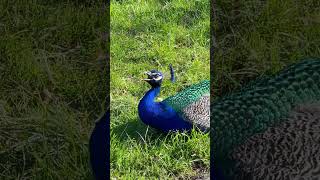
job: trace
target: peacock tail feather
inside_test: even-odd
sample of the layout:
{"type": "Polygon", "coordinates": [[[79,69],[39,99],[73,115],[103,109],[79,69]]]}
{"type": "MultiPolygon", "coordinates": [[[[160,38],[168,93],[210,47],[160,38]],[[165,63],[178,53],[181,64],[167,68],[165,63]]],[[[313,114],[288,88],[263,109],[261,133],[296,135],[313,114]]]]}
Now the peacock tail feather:
{"type": "Polygon", "coordinates": [[[163,103],[171,107],[179,114],[183,117],[183,119],[193,124],[203,130],[207,130],[210,126],[210,80],[205,80],[193,85],[176,94],[165,99],[163,103]]]}
{"type": "Polygon", "coordinates": [[[320,59],[308,59],[290,66],[276,75],[259,80],[249,84],[238,92],[217,99],[211,106],[211,130],[212,146],[216,165],[222,166],[222,169],[231,169],[233,165],[229,158],[232,150],[244,143],[247,139],[256,134],[264,131],[269,127],[274,126],[284,121],[295,107],[302,104],[320,101],[320,59]]]}

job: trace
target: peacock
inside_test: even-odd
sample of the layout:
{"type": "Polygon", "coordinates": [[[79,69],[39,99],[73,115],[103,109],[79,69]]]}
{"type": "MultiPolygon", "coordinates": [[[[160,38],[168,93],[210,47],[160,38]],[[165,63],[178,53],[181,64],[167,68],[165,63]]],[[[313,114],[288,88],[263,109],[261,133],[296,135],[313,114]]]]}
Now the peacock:
{"type": "Polygon", "coordinates": [[[109,155],[110,149],[110,144],[109,129],[110,111],[108,110],[104,115],[104,116],[97,121],[90,137],[89,143],[90,159],[91,166],[94,176],[96,180],[104,180],[109,179],[109,163],[110,159],[109,155]]]}
{"type": "MultiPolygon", "coordinates": [[[[160,102],[156,102],[155,99],[160,92],[162,82],[164,77],[163,73],[157,70],[152,70],[145,73],[147,76],[147,78],[143,80],[147,82],[151,85],[151,88],[143,97],[140,101],[138,107],[138,113],[140,118],[142,122],[152,127],[165,132],[172,131],[191,130],[194,126],[203,131],[207,131],[210,126],[210,80],[204,80],[187,88],[180,92],[175,95],[169,97],[160,102]]],[[[172,67],[170,64],[171,81],[175,82],[174,81],[174,72],[172,67]]]]}
{"type": "Polygon", "coordinates": [[[211,163],[214,170],[214,175],[222,176],[224,180],[233,179],[280,180],[293,179],[320,179],[320,58],[309,58],[289,66],[275,75],[257,80],[240,90],[214,100],[211,106],[211,163]]]}
{"type": "Polygon", "coordinates": [[[249,138],[245,143],[233,150],[231,157],[236,162],[235,166],[238,172],[236,174],[238,178],[236,179],[248,179],[249,176],[252,179],[280,179],[320,179],[320,103],[307,103],[299,105],[293,109],[283,123],[281,123],[277,126],[268,128],[265,132],[257,134],[249,138]]]}

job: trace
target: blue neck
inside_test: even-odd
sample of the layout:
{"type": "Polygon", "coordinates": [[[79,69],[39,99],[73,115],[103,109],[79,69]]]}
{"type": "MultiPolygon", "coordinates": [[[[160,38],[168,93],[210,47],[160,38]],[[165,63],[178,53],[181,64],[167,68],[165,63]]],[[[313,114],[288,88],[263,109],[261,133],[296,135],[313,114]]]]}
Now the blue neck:
{"type": "Polygon", "coordinates": [[[142,102],[147,106],[150,107],[157,106],[157,102],[154,102],[155,98],[157,97],[160,92],[160,86],[156,87],[154,87],[147,92],[141,101],[142,102]]]}
{"type": "Polygon", "coordinates": [[[188,130],[192,128],[191,124],[185,121],[179,116],[177,112],[176,112],[169,106],[161,102],[156,102],[154,101],[155,99],[158,95],[160,91],[160,87],[153,87],[153,88],[149,90],[141,100],[138,107],[138,110],[140,118],[145,124],[150,125],[150,126],[164,131],[175,130],[188,130]]]}

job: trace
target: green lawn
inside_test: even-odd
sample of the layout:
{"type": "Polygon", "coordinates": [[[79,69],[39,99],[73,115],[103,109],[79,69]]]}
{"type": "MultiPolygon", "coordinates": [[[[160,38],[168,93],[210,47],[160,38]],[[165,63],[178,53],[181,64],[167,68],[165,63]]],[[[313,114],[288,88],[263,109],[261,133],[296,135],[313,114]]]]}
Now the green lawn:
{"type": "MultiPolygon", "coordinates": [[[[92,179],[88,158],[88,139],[95,121],[105,110],[107,71],[104,54],[106,37],[105,32],[108,18],[102,3],[90,4],[64,2],[33,0],[28,2],[19,0],[13,1],[3,0],[0,4],[0,168],[0,179],[92,179]]],[[[209,78],[209,1],[159,1],[155,0],[141,1],[111,1],[111,166],[111,176],[118,179],[193,178],[209,171],[209,135],[196,132],[189,134],[182,133],[162,134],[141,123],[137,114],[137,106],[140,99],[150,86],[142,81],[144,71],[155,69],[163,71],[166,76],[160,97],[164,98],[198,81],[209,78]],[[176,71],[177,81],[174,85],[169,82],[168,66],[171,62],[176,71]]],[[[262,74],[272,74],[287,65],[309,56],[320,56],[320,4],[318,0],[298,1],[253,1],[217,0],[216,10],[217,20],[214,25],[216,31],[214,96],[218,96],[235,89],[262,74]]]]}
{"type": "Polygon", "coordinates": [[[79,4],[68,2],[50,2],[42,0],[24,1],[5,1],[0,2],[0,136],[0,179],[84,179],[91,179],[88,151],[88,139],[95,122],[105,111],[106,88],[107,76],[105,55],[106,47],[105,33],[107,21],[107,14],[102,2],[92,5],[79,4]]]}
{"type": "Polygon", "coordinates": [[[272,74],[292,63],[297,62],[306,57],[320,57],[320,1],[316,0],[298,1],[285,0],[281,1],[273,0],[269,1],[251,0],[247,1],[225,0],[216,0],[215,10],[216,20],[214,24],[215,32],[215,52],[214,56],[215,62],[215,66],[214,70],[216,78],[214,83],[216,95],[221,95],[238,88],[245,84],[249,81],[263,74],[272,74]]]}
{"type": "Polygon", "coordinates": [[[192,1],[188,2],[180,0],[170,1],[145,0],[139,1],[127,0],[129,1],[111,1],[111,63],[110,67],[111,77],[110,88],[111,92],[111,178],[122,179],[166,179],[178,178],[185,179],[199,176],[209,171],[210,150],[209,145],[209,135],[194,131],[190,134],[181,133],[163,134],[147,126],[140,121],[137,110],[139,101],[150,87],[140,79],[145,78],[143,72],[153,69],[157,69],[165,73],[165,77],[160,98],[164,98],[175,93],[184,88],[205,79],[209,79],[209,64],[210,14],[209,1],[192,1]],[[171,62],[176,72],[177,81],[173,85],[169,80],[170,75],[168,66],[171,62]]]}

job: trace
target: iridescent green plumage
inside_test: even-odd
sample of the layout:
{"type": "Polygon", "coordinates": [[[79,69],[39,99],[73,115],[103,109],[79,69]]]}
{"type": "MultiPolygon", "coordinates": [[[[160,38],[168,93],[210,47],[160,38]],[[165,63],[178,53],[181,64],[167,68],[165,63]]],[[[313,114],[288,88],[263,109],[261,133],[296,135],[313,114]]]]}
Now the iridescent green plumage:
{"type": "Polygon", "coordinates": [[[208,130],[210,126],[210,80],[204,80],[187,88],[173,96],[170,96],[162,102],[173,108],[185,121],[189,122],[204,131],[208,130]]]}
{"type": "Polygon", "coordinates": [[[252,83],[238,92],[229,95],[216,100],[211,107],[211,120],[212,146],[216,163],[224,169],[232,170],[232,162],[228,160],[228,156],[233,149],[241,144],[251,136],[264,131],[269,127],[279,124],[289,113],[294,107],[300,104],[307,103],[320,100],[320,59],[309,59],[296,64],[292,65],[275,75],[252,83]]]}
{"type": "Polygon", "coordinates": [[[167,104],[173,108],[176,112],[182,112],[182,110],[192,103],[200,99],[202,96],[209,95],[210,91],[210,82],[209,80],[205,80],[193,85],[176,94],[165,99],[163,102],[167,104]]]}

